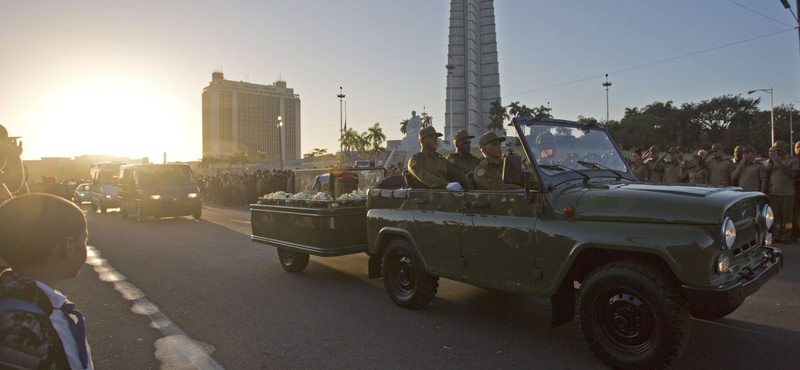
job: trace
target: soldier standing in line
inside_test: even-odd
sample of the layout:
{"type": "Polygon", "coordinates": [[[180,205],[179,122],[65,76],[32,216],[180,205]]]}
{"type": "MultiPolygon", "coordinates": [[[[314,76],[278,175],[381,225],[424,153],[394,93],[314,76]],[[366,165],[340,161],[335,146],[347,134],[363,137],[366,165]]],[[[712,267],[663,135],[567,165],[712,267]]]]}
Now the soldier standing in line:
{"type": "Polygon", "coordinates": [[[660,156],[660,148],[653,144],[645,154],[644,163],[649,166],[649,180],[653,182],[662,182],[663,178],[664,170],[666,166],[664,160],[667,154],[660,156]]]}
{"type": "Polygon", "coordinates": [[[679,168],[680,178],[688,178],[688,183],[695,185],[708,184],[708,171],[704,167],[702,157],[697,154],[693,154],[690,158],[688,165],[681,164],[679,168]]]}
{"type": "Polygon", "coordinates": [[[767,182],[768,176],[765,166],[755,162],[756,153],[755,148],[751,145],[746,145],[742,151],[742,157],[732,175],[732,180],[737,183],[739,187],[746,191],[759,191],[766,194],[767,188],[767,182]]]}
{"type": "Polygon", "coordinates": [[[469,172],[474,171],[477,166],[481,163],[481,159],[473,155],[470,151],[472,142],[471,139],[475,137],[474,135],[470,135],[466,130],[463,129],[456,132],[453,138],[453,142],[456,149],[456,152],[450,154],[445,158],[459,171],[465,175],[469,172]]]}
{"type": "Polygon", "coordinates": [[[795,189],[794,182],[800,167],[800,163],[796,158],[787,156],[789,148],[787,143],[782,140],[778,140],[773,145],[774,153],[770,158],[767,170],[769,177],[769,187],[768,194],[770,197],[770,204],[774,213],[773,235],[776,242],[781,243],[789,242],[792,235],[792,231],[794,211],[795,189]]]}
{"type": "Polygon", "coordinates": [[[479,140],[480,148],[484,158],[475,170],[474,180],[478,190],[516,190],[523,188],[517,185],[504,183],[502,179],[502,149],[500,144],[507,139],[504,137],[498,137],[495,133],[490,131],[483,135],[479,140]]]}
{"type": "Polygon", "coordinates": [[[670,148],[667,154],[670,156],[670,162],[666,163],[663,171],[663,175],[662,182],[667,183],[681,183],[685,178],[686,173],[682,169],[683,164],[680,160],[681,151],[676,147],[670,147],[670,148]]]}
{"type": "Polygon", "coordinates": [[[735,169],[733,162],[728,159],[724,158],[725,154],[723,146],[720,144],[713,144],[710,151],[707,153],[707,157],[713,155],[712,159],[705,159],[707,167],[709,171],[709,184],[713,186],[719,186],[721,187],[730,186],[732,173],[735,169]]]}
{"type": "Polygon", "coordinates": [[[436,151],[438,148],[438,138],[444,135],[440,133],[436,132],[434,127],[429,126],[422,129],[419,134],[419,139],[421,146],[421,151],[413,155],[408,162],[408,170],[413,176],[414,180],[411,187],[417,188],[463,190],[466,185],[466,181],[465,176],[453,167],[441,154],[436,151]]]}
{"type": "Polygon", "coordinates": [[[632,167],[635,177],[640,181],[648,181],[650,176],[649,166],[643,163],[642,154],[640,149],[635,149],[632,155],[632,161],[633,165],[632,167]]]}

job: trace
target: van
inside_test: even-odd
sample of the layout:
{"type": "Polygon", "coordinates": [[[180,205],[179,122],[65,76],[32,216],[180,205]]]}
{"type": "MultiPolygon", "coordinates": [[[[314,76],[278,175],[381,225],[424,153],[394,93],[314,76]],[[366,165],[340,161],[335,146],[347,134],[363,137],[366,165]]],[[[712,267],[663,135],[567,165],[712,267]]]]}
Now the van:
{"type": "Polygon", "coordinates": [[[148,217],[162,217],[191,215],[196,219],[200,219],[202,212],[202,199],[191,166],[183,164],[136,164],[121,166],[119,170],[118,195],[122,217],[126,217],[130,214],[136,215],[137,221],[142,222],[148,217]]]}
{"type": "Polygon", "coordinates": [[[101,213],[106,213],[108,208],[116,208],[119,206],[117,196],[117,180],[121,163],[119,162],[102,162],[91,164],[90,172],[89,189],[92,211],[95,212],[99,209],[101,213]]]}

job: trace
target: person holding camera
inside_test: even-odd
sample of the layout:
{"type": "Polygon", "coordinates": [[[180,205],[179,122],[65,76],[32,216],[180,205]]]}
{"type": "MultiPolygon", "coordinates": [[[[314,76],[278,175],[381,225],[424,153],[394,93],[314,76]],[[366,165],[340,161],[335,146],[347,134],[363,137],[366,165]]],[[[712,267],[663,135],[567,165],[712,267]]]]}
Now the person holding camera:
{"type": "Polygon", "coordinates": [[[27,193],[25,183],[24,169],[22,164],[21,157],[23,149],[21,140],[18,142],[19,137],[10,137],[6,128],[0,124],[0,203],[12,198],[17,193],[27,193]]]}

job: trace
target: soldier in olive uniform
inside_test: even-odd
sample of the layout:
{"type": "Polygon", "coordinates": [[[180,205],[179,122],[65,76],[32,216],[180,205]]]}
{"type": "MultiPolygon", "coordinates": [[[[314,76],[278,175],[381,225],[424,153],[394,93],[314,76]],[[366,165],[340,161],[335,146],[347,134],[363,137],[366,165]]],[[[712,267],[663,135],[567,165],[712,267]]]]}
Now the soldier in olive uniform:
{"type": "Polygon", "coordinates": [[[636,149],[632,155],[632,167],[635,177],[640,181],[649,181],[650,173],[649,166],[643,163],[642,154],[640,149],[636,149]]]}
{"type": "Polygon", "coordinates": [[[708,184],[708,173],[703,164],[703,158],[697,154],[692,154],[687,165],[680,165],[680,178],[688,178],[688,183],[694,185],[708,184]]]}
{"type": "Polygon", "coordinates": [[[475,170],[474,182],[479,190],[512,190],[523,189],[517,185],[504,183],[502,179],[502,151],[500,143],[507,139],[503,137],[498,137],[495,133],[490,131],[485,134],[481,137],[479,142],[481,151],[485,159],[482,160],[475,170]]]}
{"type": "Polygon", "coordinates": [[[746,191],[759,191],[766,194],[767,188],[767,183],[768,175],[765,167],[761,164],[755,162],[756,152],[755,148],[751,145],[746,145],[742,151],[742,158],[732,174],[732,180],[737,183],[739,187],[746,191]]]}
{"type": "Polygon", "coordinates": [[[456,152],[449,154],[446,159],[459,171],[464,175],[475,170],[475,169],[481,161],[481,159],[473,155],[470,151],[472,143],[470,140],[476,136],[471,135],[465,130],[462,129],[455,133],[453,140],[456,152]]]}
{"type": "Polygon", "coordinates": [[[455,169],[440,153],[436,152],[438,148],[438,137],[444,136],[440,133],[437,133],[431,125],[419,131],[419,140],[421,144],[421,152],[415,154],[408,160],[408,171],[412,174],[416,181],[411,184],[412,187],[417,188],[461,190],[466,186],[466,180],[464,175],[455,169]]]}
{"type": "Polygon", "coordinates": [[[714,155],[711,159],[706,159],[706,166],[709,171],[709,185],[716,186],[731,186],[731,176],[736,167],[731,160],[724,158],[725,154],[723,146],[720,144],[713,144],[710,151],[705,155],[708,156],[714,155]]]}
{"type": "Polygon", "coordinates": [[[541,155],[537,160],[538,165],[556,165],[555,159],[557,151],[556,138],[549,132],[543,132],[537,136],[536,141],[537,146],[540,151],[541,155]]]}
{"type": "Polygon", "coordinates": [[[778,140],[773,145],[774,153],[770,158],[767,170],[769,177],[769,185],[768,194],[770,197],[770,205],[774,213],[774,219],[773,230],[774,240],[779,243],[790,241],[792,234],[792,228],[794,212],[794,204],[795,192],[794,181],[800,169],[800,163],[797,158],[788,156],[789,145],[782,140],[778,140]]]}
{"type": "Polygon", "coordinates": [[[656,182],[663,182],[663,175],[666,164],[665,165],[664,158],[668,155],[660,156],[660,150],[658,146],[652,145],[646,152],[644,156],[644,163],[649,166],[649,181],[656,182]]]}
{"type": "Polygon", "coordinates": [[[688,172],[681,170],[681,166],[685,165],[680,161],[681,151],[676,147],[670,147],[668,153],[670,156],[670,162],[666,163],[663,170],[663,174],[662,183],[682,183],[685,179],[688,172]]]}

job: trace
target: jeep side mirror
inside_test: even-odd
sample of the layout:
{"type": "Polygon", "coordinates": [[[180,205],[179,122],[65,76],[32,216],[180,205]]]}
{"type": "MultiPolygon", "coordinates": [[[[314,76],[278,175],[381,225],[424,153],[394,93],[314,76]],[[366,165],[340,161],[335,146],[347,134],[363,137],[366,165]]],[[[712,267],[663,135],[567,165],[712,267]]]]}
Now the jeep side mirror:
{"type": "Polygon", "coordinates": [[[509,153],[508,155],[504,156],[503,164],[502,177],[504,183],[511,184],[519,185],[523,184],[522,158],[520,156],[513,153],[509,153]]]}

